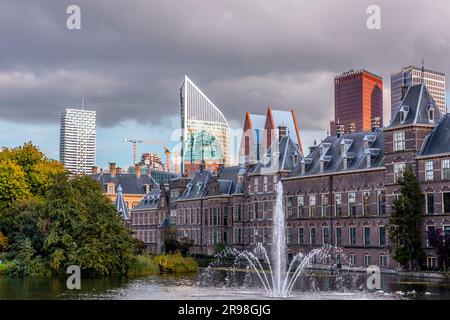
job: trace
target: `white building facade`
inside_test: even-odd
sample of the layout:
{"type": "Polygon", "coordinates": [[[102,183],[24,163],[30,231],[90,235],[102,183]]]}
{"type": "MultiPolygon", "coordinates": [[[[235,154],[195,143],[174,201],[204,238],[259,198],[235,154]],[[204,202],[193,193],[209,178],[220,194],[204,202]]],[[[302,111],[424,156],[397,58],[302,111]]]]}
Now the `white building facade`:
{"type": "Polygon", "coordinates": [[[64,165],[64,166],[72,175],[89,174],[96,161],[96,112],[92,111],[75,109],[65,109],[62,113],[61,117],[60,134],[60,160],[64,165]]]}

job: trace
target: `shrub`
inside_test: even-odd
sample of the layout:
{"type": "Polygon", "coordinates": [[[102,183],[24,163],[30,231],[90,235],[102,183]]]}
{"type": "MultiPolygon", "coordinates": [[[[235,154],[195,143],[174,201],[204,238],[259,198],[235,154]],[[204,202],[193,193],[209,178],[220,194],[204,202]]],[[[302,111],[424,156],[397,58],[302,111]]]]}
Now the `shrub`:
{"type": "Polygon", "coordinates": [[[132,263],[128,272],[128,275],[143,275],[158,274],[159,272],[159,268],[157,264],[147,255],[138,255],[134,260],[134,262],[132,263]]]}
{"type": "Polygon", "coordinates": [[[165,273],[192,273],[198,271],[198,264],[193,258],[189,257],[183,257],[179,252],[174,254],[166,255],[159,255],[154,257],[153,260],[159,267],[160,272],[165,273]]]}

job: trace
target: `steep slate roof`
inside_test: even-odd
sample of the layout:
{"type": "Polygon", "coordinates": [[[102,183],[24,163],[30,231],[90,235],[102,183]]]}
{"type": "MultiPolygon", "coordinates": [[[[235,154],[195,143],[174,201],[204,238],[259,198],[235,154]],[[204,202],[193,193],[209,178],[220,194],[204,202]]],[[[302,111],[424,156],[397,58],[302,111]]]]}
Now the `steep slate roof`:
{"type": "Polygon", "coordinates": [[[157,209],[159,205],[160,199],[161,189],[160,191],[159,187],[153,189],[145,195],[143,199],[134,207],[132,211],[141,210],[157,209]]]}
{"type": "Polygon", "coordinates": [[[200,171],[196,171],[190,182],[188,183],[186,188],[183,193],[178,199],[180,201],[191,199],[201,198],[205,196],[207,191],[207,186],[209,182],[212,178],[212,172],[205,170],[200,171]]]}
{"type": "Polygon", "coordinates": [[[407,92],[402,102],[399,106],[388,128],[396,127],[401,125],[422,124],[434,124],[429,122],[428,118],[427,109],[430,105],[434,107],[435,118],[434,123],[436,123],[442,118],[442,114],[441,114],[432,97],[428,90],[424,84],[419,84],[410,87],[407,92]],[[402,124],[400,118],[400,111],[403,107],[408,107],[409,111],[405,120],[402,124]]]}
{"type": "Polygon", "coordinates": [[[435,154],[450,153],[450,114],[445,114],[441,120],[438,124],[426,138],[420,151],[418,156],[426,156],[435,154]]]}
{"type": "Polygon", "coordinates": [[[119,185],[117,189],[117,196],[115,202],[115,207],[117,211],[125,221],[130,219],[130,216],[127,205],[126,204],[123,197],[122,190],[121,186],[119,185]]]}
{"type": "Polygon", "coordinates": [[[274,129],[276,129],[280,126],[286,126],[287,130],[287,134],[292,137],[293,141],[299,146],[299,150],[303,153],[301,141],[296,122],[295,116],[293,111],[274,110],[269,108],[269,114],[272,118],[274,123],[274,129]]]}
{"type": "Polygon", "coordinates": [[[263,156],[262,161],[258,162],[255,168],[251,174],[254,175],[261,174],[264,170],[268,170],[273,169],[272,166],[275,168],[276,172],[283,171],[291,171],[295,167],[294,160],[294,155],[296,154],[298,158],[298,163],[300,163],[301,158],[301,153],[296,143],[291,136],[283,136],[280,141],[279,138],[276,138],[269,149],[267,155],[263,156]],[[271,161],[275,160],[274,166],[271,161]],[[278,151],[276,150],[278,146],[278,151]]]}
{"type": "Polygon", "coordinates": [[[323,140],[319,146],[315,149],[306,157],[301,160],[305,162],[305,173],[302,175],[300,164],[291,172],[290,176],[309,176],[310,175],[349,171],[367,168],[367,152],[371,153],[370,168],[381,167],[384,165],[384,154],[383,150],[384,142],[384,137],[382,129],[379,129],[375,132],[360,132],[345,134],[339,137],[335,136],[330,136],[323,140]],[[342,144],[347,144],[349,147],[346,152],[347,156],[347,170],[344,169],[344,159],[341,153],[342,144]],[[325,159],[323,171],[320,171],[320,159],[325,159]],[[367,148],[364,147],[366,139],[368,141],[367,148]],[[322,152],[325,152],[322,157],[322,152]]]}
{"type": "Polygon", "coordinates": [[[115,185],[116,192],[118,192],[118,186],[120,185],[122,189],[123,194],[145,194],[145,185],[158,185],[150,176],[146,175],[142,175],[138,178],[135,174],[123,173],[117,174],[112,178],[110,173],[99,172],[101,173],[94,174],[88,175],[93,179],[98,181],[103,186],[109,183],[114,183],[115,185]]]}
{"type": "Polygon", "coordinates": [[[238,176],[245,173],[245,169],[241,166],[232,166],[223,168],[216,174],[214,174],[209,171],[197,171],[181,196],[176,200],[179,201],[202,198],[221,195],[230,195],[243,193],[243,186],[238,180],[238,176]]]}

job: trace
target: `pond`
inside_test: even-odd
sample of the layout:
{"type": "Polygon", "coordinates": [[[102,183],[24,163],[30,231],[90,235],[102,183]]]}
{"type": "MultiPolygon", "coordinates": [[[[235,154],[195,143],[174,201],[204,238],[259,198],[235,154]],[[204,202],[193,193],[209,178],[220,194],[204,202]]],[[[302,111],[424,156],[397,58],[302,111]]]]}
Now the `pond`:
{"type": "MultiPolygon", "coordinates": [[[[0,277],[0,299],[116,299],[170,300],[201,299],[217,299],[221,300],[244,299],[269,299],[262,288],[250,273],[242,272],[235,272],[232,279],[229,273],[222,270],[207,271],[203,270],[196,275],[165,275],[138,277],[114,277],[91,279],[81,279],[81,290],[69,290],[66,286],[66,278],[20,278],[0,277]]],[[[300,278],[288,299],[381,299],[450,299],[450,280],[411,278],[393,275],[382,275],[381,282],[381,289],[376,291],[365,290],[366,274],[352,273],[337,276],[325,273],[308,272],[300,278]]]]}

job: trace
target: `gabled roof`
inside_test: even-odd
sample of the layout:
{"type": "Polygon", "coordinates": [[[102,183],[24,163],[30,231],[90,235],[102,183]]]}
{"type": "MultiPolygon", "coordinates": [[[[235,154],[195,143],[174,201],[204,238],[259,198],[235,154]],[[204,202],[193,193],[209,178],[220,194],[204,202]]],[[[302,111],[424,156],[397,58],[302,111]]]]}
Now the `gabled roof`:
{"type": "Polygon", "coordinates": [[[296,167],[290,174],[291,177],[306,176],[321,174],[364,169],[368,168],[367,161],[367,154],[371,153],[370,168],[382,167],[384,164],[384,136],[381,128],[374,132],[360,132],[345,134],[339,137],[335,136],[329,136],[316,148],[306,157],[303,159],[305,166],[305,171],[303,175],[301,171],[301,166],[296,167]],[[347,162],[347,170],[344,166],[344,158],[342,152],[343,145],[346,145],[345,155],[347,162]],[[323,171],[321,171],[321,162],[323,162],[323,171]],[[367,148],[364,147],[367,143],[367,148]]]}
{"type": "Polygon", "coordinates": [[[159,205],[161,192],[161,190],[159,187],[153,189],[149,191],[139,203],[134,207],[132,211],[138,210],[153,209],[157,209],[159,205]]]}
{"type": "Polygon", "coordinates": [[[118,192],[118,186],[120,185],[122,189],[123,194],[145,194],[146,191],[145,186],[148,185],[158,185],[154,179],[147,175],[142,175],[138,178],[135,174],[123,173],[117,174],[117,172],[113,178],[110,173],[100,172],[100,173],[88,175],[93,179],[98,181],[103,186],[109,183],[113,183],[115,186],[115,191],[118,192]]]}
{"type": "Polygon", "coordinates": [[[407,93],[398,108],[388,128],[391,128],[399,126],[416,124],[431,125],[438,123],[442,116],[436,104],[428,90],[424,84],[412,85],[408,90],[407,93]],[[434,122],[430,123],[427,112],[430,107],[434,107],[434,122]],[[408,110],[405,120],[402,123],[400,112],[403,110],[408,110]]]}
{"type": "Polygon", "coordinates": [[[450,153],[450,114],[445,114],[441,120],[438,124],[426,138],[420,151],[418,156],[425,156],[437,154],[450,153]]]}
{"type": "Polygon", "coordinates": [[[293,141],[298,145],[301,152],[303,155],[303,150],[299,132],[296,117],[295,119],[295,114],[293,110],[288,111],[278,110],[274,110],[270,108],[268,110],[268,116],[272,124],[272,129],[277,129],[281,126],[286,126],[287,130],[287,134],[292,137],[293,141]]]}
{"type": "Polygon", "coordinates": [[[297,166],[294,162],[294,157],[296,154],[298,163],[300,163],[301,157],[302,159],[301,153],[297,145],[291,136],[285,136],[280,139],[279,138],[275,138],[267,153],[264,155],[262,160],[258,162],[255,168],[251,174],[253,175],[272,172],[273,173],[283,171],[291,171],[297,166]]]}
{"type": "Polygon", "coordinates": [[[202,198],[206,195],[208,183],[212,178],[212,173],[207,170],[203,170],[199,171],[196,171],[190,182],[187,185],[182,195],[177,199],[181,201],[191,199],[202,198]]]}
{"type": "Polygon", "coordinates": [[[120,187],[120,183],[117,189],[117,196],[115,202],[115,207],[117,211],[125,221],[130,219],[128,208],[125,201],[123,197],[121,185],[120,187]]]}

